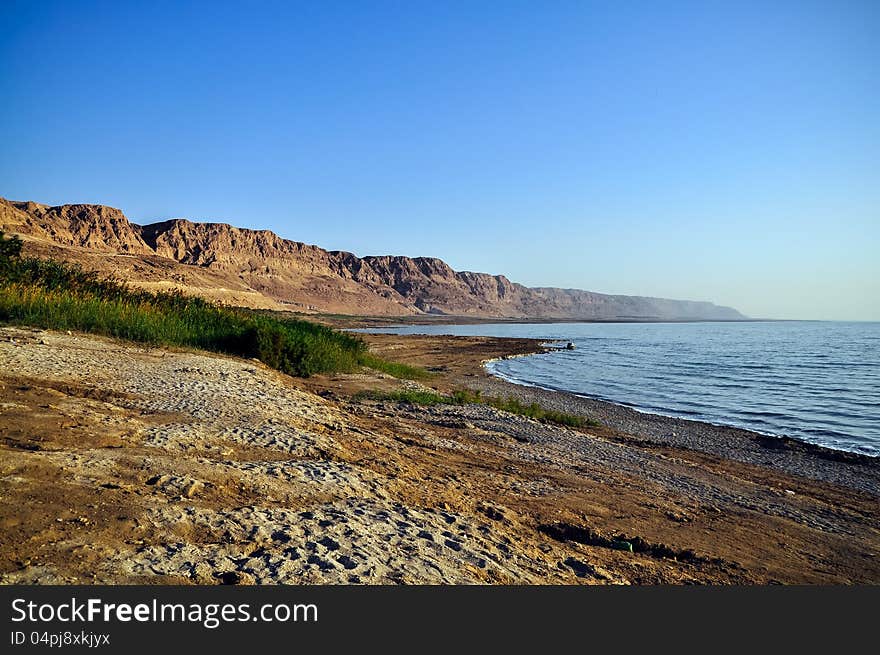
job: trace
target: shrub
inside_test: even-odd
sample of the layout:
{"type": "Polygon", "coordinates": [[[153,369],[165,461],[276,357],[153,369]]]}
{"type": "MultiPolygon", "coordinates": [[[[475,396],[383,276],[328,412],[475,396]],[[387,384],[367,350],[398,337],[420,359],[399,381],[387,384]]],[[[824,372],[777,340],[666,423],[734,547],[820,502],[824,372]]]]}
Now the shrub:
{"type": "Polygon", "coordinates": [[[369,353],[365,343],[359,337],[303,320],[280,319],[244,309],[225,306],[175,291],[155,293],[132,288],[120,280],[100,277],[97,273],[83,270],[77,266],[53,260],[20,257],[20,241],[0,235],[0,322],[35,326],[47,329],[76,330],[159,345],[180,345],[259,359],[267,365],[289,374],[304,377],[317,373],[352,372],[365,365],[403,377],[422,377],[428,374],[421,369],[382,360],[369,353]]]}
{"type": "Polygon", "coordinates": [[[11,259],[20,257],[20,255],[23,243],[19,237],[15,235],[9,238],[5,237],[4,231],[0,230],[0,265],[7,262],[11,259]]]}

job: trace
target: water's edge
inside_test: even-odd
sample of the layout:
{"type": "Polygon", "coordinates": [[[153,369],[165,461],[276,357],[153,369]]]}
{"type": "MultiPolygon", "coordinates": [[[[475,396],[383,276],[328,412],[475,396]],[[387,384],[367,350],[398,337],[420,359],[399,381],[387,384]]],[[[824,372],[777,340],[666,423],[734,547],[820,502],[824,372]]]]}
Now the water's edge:
{"type": "Polygon", "coordinates": [[[786,439],[837,452],[880,458],[880,417],[876,412],[880,398],[880,323],[805,322],[782,325],[756,322],[743,327],[713,323],[697,325],[592,325],[508,324],[375,327],[355,331],[404,335],[413,334],[528,339],[535,344],[531,355],[509,355],[482,362],[485,373],[520,388],[532,388],[625,409],[637,414],[744,431],[767,438],[786,439]]]}
{"type": "MultiPolygon", "coordinates": [[[[873,455],[844,448],[838,448],[814,443],[798,437],[761,431],[740,425],[702,420],[683,416],[672,413],[664,413],[645,409],[634,405],[579,393],[566,389],[549,387],[507,376],[493,369],[491,365],[496,362],[529,357],[551,353],[560,349],[550,346],[553,342],[535,339],[542,342],[539,349],[532,353],[506,355],[482,360],[481,364],[486,374],[504,383],[527,389],[534,389],[560,396],[566,396],[576,399],[581,399],[620,410],[631,411],[646,417],[657,417],[715,429],[721,429],[739,432],[763,440],[768,438],[778,440],[780,444],[793,443],[810,453],[826,459],[875,464],[880,463],[880,455],[873,455]]],[[[768,445],[768,449],[774,449],[768,445]]],[[[501,339],[506,337],[495,337],[501,339]]]]}

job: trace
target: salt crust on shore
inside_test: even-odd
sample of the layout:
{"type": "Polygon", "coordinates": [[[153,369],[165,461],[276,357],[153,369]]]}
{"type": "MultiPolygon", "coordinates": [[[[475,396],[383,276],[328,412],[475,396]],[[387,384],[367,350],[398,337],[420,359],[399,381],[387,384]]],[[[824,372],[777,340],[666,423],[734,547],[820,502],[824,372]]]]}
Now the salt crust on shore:
{"type": "MultiPolygon", "coordinates": [[[[142,484],[133,490],[136,538],[117,543],[76,536],[53,547],[90,550],[99,557],[92,573],[95,582],[162,581],[269,583],[445,583],[629,582],[625,574],[601,567],[580,551],[549,544],[505,507],[462,510],[426,505],[404,492],[392,467],[358,459],[357,443],[380,443],[399,448],[398,436],[359,421],[391,418],[428,449],[463,453],[502,448],[512,464],[533,465],[598,483],[636,479],[648,495],[668,499],[680,521],[704,507],[726,507],[725,511],[755,512],[840,536],[856,534],[849,516],[821,504],[806,505],[779,490],[731,480],[704,470],[691,476],[688,464],[578,430],[549,426],[482,405],[384,408],[374,402],[332,402],[293,387],[288,378],[257,363],[205,354],[142,348],[98,338],[5,328],[0,329],[0,361],[4,370],[29,379],[74,384],[112,394],[112,401],[93,405],[94,415],[108,431],[125,429],[126,448],[4,451],[2,478],[5,499],[25,462],[55,467],[68,483],[85,487],[108,486],[121,469],[141,471],[142,484]],[[250,500],[238,505],[223,501],[230,489],[250,500]],[[462,433],[454,439],[446,435],[451,428],[462,433]]],[[[782,464],[801,474],[877,494],[877,467],[865,462],[821,462],[795,466],[794,454],[782,464]]],[[[3,583],[66,583],[72,578],[48,561],[0,574],[3,583]]],[[[512,494],[550,502],[559,489],[541,477],[519,477],[498,472],[512,494]]],[[[583,400],[527,388],[520,397],[568,411],[584,410],[583,400]]],[[[721,447],[746,460],[754,446],[723,446],[711,431],[682,436],[708,452],[721,447]]],[[[743,580],[740,566],[719,561],[712,573],[719,580],[743,580]]],[[[473,382],[491,392],[513,386],[489,378],[473,382]]],[[[661,422],[646,433],[660,440],[670,426],[661,422]]],[[[688,580],[687,565],[679,563],[678,581],[688,580]]],[[[634,419],[605,413],[608,422],[634,419]]],[[[592,415],[603,407],[589,404],[592,415]]]]}

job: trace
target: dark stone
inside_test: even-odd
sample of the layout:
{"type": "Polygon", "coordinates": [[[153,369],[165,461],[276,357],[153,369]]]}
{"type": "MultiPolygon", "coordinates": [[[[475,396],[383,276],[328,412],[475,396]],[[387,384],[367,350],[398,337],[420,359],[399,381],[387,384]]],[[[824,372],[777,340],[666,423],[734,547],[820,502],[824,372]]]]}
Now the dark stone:
{"type": "Polygon", "coordinates": [[[564,564],[574,571],[575,575],[582,578],[590,576],[593,570],[590,566],[574,558],[570,557],[565,560],[564,564]]]}
{"type": "Polygon", "coordinates": [[[241,575],[236,572],[225,572],[214,575],[219,579],[221,584],[226,585],[238,585],[241,581],[241,575]]]}
{"type": "Polygon", "coordinates": [[[340,544],[329,536],[325,536],[317,542],[319,543],[329,550],[337,550],[340,548],[340,544]]]}

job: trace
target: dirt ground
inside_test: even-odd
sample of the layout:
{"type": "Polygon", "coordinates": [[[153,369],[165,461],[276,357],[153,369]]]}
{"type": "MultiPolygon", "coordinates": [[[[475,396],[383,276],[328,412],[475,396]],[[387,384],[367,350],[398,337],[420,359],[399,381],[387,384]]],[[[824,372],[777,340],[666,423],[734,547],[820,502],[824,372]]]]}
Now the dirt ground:
{"type": "MultiPolygon", "coordinates": [[[[574,429],[545,425],[482,405],[418,407],[357,397],[356,391],[421,385],[370,373],[294,379],[250,361],[199,353],[152,349],[90,336],[5,328],[0,331],[0,576],[2,583],[144,583],[148,584],[351,583],[657,584],[880,583],[880,524],[876,461],[844,462],[821,458],[818,465],[847,475],[793,474],[772,466],[717,455],[711,448],[684,448],[613,427],[574,429]]],[[[535,351],[530,340],[370,335],[371,348],[392,359],[425,366],[435,375],[421,384],[441,390],[494,384],[481,369],[483,359],[535,351]]]]}

